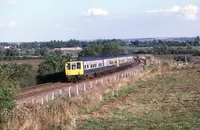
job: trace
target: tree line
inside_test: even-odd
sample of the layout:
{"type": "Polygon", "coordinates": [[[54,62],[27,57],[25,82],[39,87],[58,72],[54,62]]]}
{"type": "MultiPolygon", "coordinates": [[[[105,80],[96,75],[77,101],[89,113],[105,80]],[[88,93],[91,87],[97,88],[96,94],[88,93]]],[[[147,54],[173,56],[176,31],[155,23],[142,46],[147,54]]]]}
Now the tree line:
{"type": "Polygon", "coordinates": [[[191,45],[192,46],[200,46],[200,39],[198,35],[195,39],[196,40],[191,41],[193,40],[179,41],[171,41],[161,40],[145,41],[137,41],[139,40],[134,41],[130,41],[130,46],[139,47],[153,47],[166,45],[170,47],[174,47],[172,46],[178,47],[191,45]]]}
{"type": "Polygon", "coordinates": [[[121,46],[125,45],[125,42],[119,39],[103,40],[87,41],[81,41],[73,39],[72,39],[68,41],[57,40],[53,40],[48,42],[25,42],[15,46],[18,48],[23,49],[27,48],[25,49],[30,49],[35,48],[33,49],[42,48],[47,48],[52,49],[56,48],[73,47],[83,47],[83,48],[87,46],[95,44],[99,45],[103,45],[107,44],[114,43],[117,45],[121,46]]]}
{"type": "Polygon", "coordinates": [[[79,55],[80,57],[95,56],[116,56],[122,54],[124,54],[124,51],[117,45],[113,43],[111,43],[109,44],[102,45],[94,44],[89,46],[83,49],[83,50],[79,55]]]}

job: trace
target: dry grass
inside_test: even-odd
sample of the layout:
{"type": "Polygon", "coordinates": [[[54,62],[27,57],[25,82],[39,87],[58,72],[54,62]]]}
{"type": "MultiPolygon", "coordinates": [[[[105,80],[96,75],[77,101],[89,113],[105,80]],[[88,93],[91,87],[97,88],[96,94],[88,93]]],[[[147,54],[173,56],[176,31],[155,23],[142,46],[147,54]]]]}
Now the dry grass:
{"type": "MultiPolygon", "coordinates": [[[[71,126],[70,121],[71,123],[72,118],[75,118],[78,122],[84,118],[87,119],[92,111],[95,111],[95,108],[97,109],[104,97],[104,95],[114,90],[118,91],[123,88],[132,84],[138,79],[144,76],[144,75],[148,75],[149,71],[146,71],[135,78],[133,79],[122,79],[114,83],[107,86],[99,87],[92,91],[84,94],[84,95],[77,96],[72,98],[62,97],[59,98],[54,101],[47,103],[44,105],[36,105],[28,104],[20,106],[17,106],[14,111],[10,114],[10,118],[9,119],[8,124],[4,124],[4,128],[6,128],[9,130],[46,130],[73,129],[71,126]],[[96,107],[94,108],[95,105],[96,107]],[[86,114],[83,113],[88,113],[86,114]]],[[[101,118],[100,115],[99,118],[101,118]]]]}
{"type": "MultiPolygon", "coordinates": [[[[153,95],[148,95],[149,91],[153,91],[149,87],[146,90],[145,86],[150,86],[155,85],[156,81],[150,82],[149,78],[150,79],[157,79],[158,73],[162,78],[162,74],[170,71],[157,71],[158,66],[154,67],[151,67],[136,77],[129,79],[122,79],[108,86],[100,87],[97,88],[91,92],[86,93],[86,94],[71,98],[63,97],[59,98],[54,101],[41,106],[42,105],[35,105],[29,104],[17,107],[10,115],[9,119],[8,124],[4,124],[4,128],[6,128],[9,130],[65,130],[75,129],[71,125],[72,118],[75,118],[77,121],[80,129],[100,128],[103,129],[108,127],[102,127],[102,125],[96,125],[96,121],[100,123],[106,124],[104,121],[107,121],[114,118],[120,119],[119,122],[121,121],[125,124],[129,122],[123,121],[123,120],[126,115],[130,115],[126,120],[132,120],[132,114],[134,117],[141,117],[145,115],[144,112],[151,112],[154,101],[155,103],[159,99],[159,95],[157,95],[157,98],[152,101],[153,95]],[[152,103],[148,105],[143,104],[149,99],[152,103]],[[95,125],[92,127],[86,127],[89,120],[89,126],[95,125]],[[112,95],[115,90],[114,96],[112,95]]],[[[108,125],[115,128],[113,125],[107,124],[108,125]]],[[[127,128],[122,126],[121,126],[118,128],[127,128]]],[[[176,87],[172,89],[177,89],[176,87]]],[[[138,120],[134,119],[136,122],[138,120]]],[[[118,127],[116,123],[116,128],[118,127]]]]}
{"type": "Polygon", "coordinates": [[[88,119],[83,119],[79,124],[79,129],[96,129],[100,130],[106,129],[110,130],[111,129],[119,130],[124,129],[199,129],[200,125],[200,86],[200,76],[199,69],[191,69],[189,70],[184,70],[174,71],[166,73],[167,72],[162,72],[157,75],[153,75],[152,77],[137,81],[135,85],[132,85],[127,88],[122,88],[118,93],[122,92],[118,96],[114,97],[109,94],[104,99],[101,106],[97,110],[92,112],[88,119]]]}

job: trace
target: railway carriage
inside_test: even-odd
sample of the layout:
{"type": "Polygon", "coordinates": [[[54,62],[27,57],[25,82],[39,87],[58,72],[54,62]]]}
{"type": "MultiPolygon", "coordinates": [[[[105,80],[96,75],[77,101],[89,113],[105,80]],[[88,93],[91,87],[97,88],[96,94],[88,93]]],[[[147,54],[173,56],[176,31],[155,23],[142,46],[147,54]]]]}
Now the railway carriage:
{"type": "Polygon", "coordinates": [[[122,55],[124,56],[113,57],[115,56],[109,57],[82,57],[78,59],[80,60],[75,61],[71,61],[66,63],[65,68],[65,72],[66,76],[68,79],[69,80],[77,81],[77,79],[81,79],[83,78],[92,76],[95,77],[99,74],[103,72],[107,72],[111,70],[114,70],[121,67],[122,69],[123,67],[125,68],[129,65],[131,65],[137,61],[135,59],[136,57],[132,55],[122,55]]]}

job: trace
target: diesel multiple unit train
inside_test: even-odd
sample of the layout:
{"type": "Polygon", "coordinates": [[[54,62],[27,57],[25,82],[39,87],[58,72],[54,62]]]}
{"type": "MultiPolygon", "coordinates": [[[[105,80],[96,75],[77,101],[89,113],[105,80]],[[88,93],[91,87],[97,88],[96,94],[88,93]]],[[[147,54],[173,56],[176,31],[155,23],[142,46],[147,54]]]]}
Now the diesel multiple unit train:
{"type": "Polygon", "coordinates": [[[120,56],[114,57],[115,56],[109,57],[83,57],[79,58],[79,60],[67,62],[65,65],[65,74],[68,79],[68,80],[72,81],[80,79],[80,77],[95,77],[100,74],[102,75],[103,74],[112,70],[116,71],[117,70],[131,66],[138,63],[139,61],[136,56],[132,55],[122,55],[124,56],[120,56]]]}

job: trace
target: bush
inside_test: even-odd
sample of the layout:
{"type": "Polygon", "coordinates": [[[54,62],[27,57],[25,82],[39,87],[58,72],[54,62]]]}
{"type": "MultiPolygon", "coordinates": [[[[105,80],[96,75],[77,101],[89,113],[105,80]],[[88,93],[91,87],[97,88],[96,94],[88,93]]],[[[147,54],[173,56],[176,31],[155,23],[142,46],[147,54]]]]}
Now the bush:
{"type": "Polygon", "coordinates": [[[69,60],[71,58],[68,56],[57,55],[53,56],[50,56],[45,59],[40,65],[38,70],[38,74],[37,78],[39,83],[52,82],[57,82],[63,80],[65,77],[64,73],[65,67],[65,62],[69,60]]]}
{"type": "Polygon", "coordinates": [[[15,95],[17,91],[19,88],[19,83],[16,81],[12,79],[7,75],[11,75],[10,74],[8,70],[7,72],[8,68],[4,68],[4,70],[2,66],[0,66],[0,79],[1,77],[0,84],[0,123],[3,123],[7,121],[7,117],[9,112],[15,107],[15,103],[14,101],[15,95]]]}

